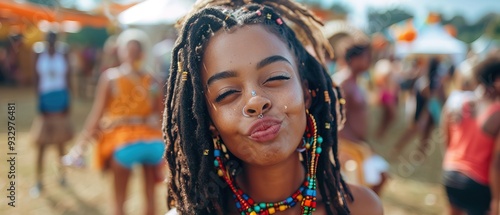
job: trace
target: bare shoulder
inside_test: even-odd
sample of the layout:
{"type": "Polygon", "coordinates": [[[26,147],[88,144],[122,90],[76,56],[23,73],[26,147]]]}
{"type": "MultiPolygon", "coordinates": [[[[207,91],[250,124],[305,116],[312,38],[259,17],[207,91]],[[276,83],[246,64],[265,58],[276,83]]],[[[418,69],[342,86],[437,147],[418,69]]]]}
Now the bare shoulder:
{"type": "Polygon", "coordinates": [[[373,191],[368,188],[356,185],[350,184],[349,183],[349,187],[354,198],[354,201],[348,202],[348,206],[350,211],[352,215],[364,215],[368,214],[373,215],[380,215],[384,214],[382,204],[379,198],[373,191]]]}

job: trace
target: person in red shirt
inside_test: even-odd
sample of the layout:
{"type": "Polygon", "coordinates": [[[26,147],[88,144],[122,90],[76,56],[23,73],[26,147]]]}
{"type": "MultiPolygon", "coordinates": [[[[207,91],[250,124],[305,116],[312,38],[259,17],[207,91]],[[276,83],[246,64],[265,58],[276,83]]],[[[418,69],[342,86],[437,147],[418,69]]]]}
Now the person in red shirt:
{"type": "Polygon", "coordinates": [[[445,134],[446,151],[443,163],[444,174],[443,178],[450,205],[450,214],[455,215],[466,213],[470,215],[485,215],[489,209],[490,214],[499,215],[500,189],[500,72],[500,56],[491,56],[475,67],[475,76],[483,91],[473,96],[461,96],[461,102],[450,98],[443,110],[443,119],[442,127],[445,134]]]}

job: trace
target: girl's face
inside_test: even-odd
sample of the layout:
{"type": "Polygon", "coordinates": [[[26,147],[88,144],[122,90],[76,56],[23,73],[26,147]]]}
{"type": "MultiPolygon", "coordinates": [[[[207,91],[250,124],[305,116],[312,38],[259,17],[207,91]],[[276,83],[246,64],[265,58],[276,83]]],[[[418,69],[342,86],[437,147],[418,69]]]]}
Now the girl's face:
{"type": "Polygon", "coordinates": [[[293,155],[297,146],[301,143],[306,124],[306,104],[311,98],[304,92],[307,88],[300,78],[297,67],[297,63],[294,56],[285,43],[276,36],[260,25],[251,25],[239,28],[229,33],[221,31],[217,32],[208,42],[202,60],[202,79],[207,104],[212,123],[211,129],[214,136],[219,135],[230,151],[244,162],[251,165],[272,165],[278,163],[293,155]],[[263,117],[259,118],[260,113],[263,117]]]}

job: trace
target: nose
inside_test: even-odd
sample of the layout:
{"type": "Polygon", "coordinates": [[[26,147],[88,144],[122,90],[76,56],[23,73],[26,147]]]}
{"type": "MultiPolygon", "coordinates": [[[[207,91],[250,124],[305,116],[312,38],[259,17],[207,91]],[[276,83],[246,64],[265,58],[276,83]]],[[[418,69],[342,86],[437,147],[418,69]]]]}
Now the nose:
{"type": "Polygon", "coordinates": [[[259,114],[263,114],[268,111],[271,107],[271,102],[268,98],[258,95],[250,98],[247,103],[243,108],[243,112],[245,116],[253,117],[254,116],[258,116],[259,114]]]}

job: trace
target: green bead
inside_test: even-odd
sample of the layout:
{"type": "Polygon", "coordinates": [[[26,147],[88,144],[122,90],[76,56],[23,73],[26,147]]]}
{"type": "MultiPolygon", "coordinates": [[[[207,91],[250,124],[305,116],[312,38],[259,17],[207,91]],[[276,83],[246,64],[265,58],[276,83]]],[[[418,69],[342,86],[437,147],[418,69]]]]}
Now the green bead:
{"type": "Polygon", "coordinates": [[[260,208],[266,208],[266,203],[261,203],[259,204],[260,208]]]}
{"type": "Polygon", "coordinates": [[[323,138],[320,136],[317,137],[317,142],[321,144],[323,142],[323,138]]]}
{"type": "Polygon", "coordinates": [[[322,148],[321,147],[317,147],[316,149],[316,153],[319,154],[322,152],[322,148]]]}
{"type": "Polygon", "coordinates": [[[257,205],[255,206],[254,207],[255,212],[260,212],[261,208],[261,207],[257,205]]]}

